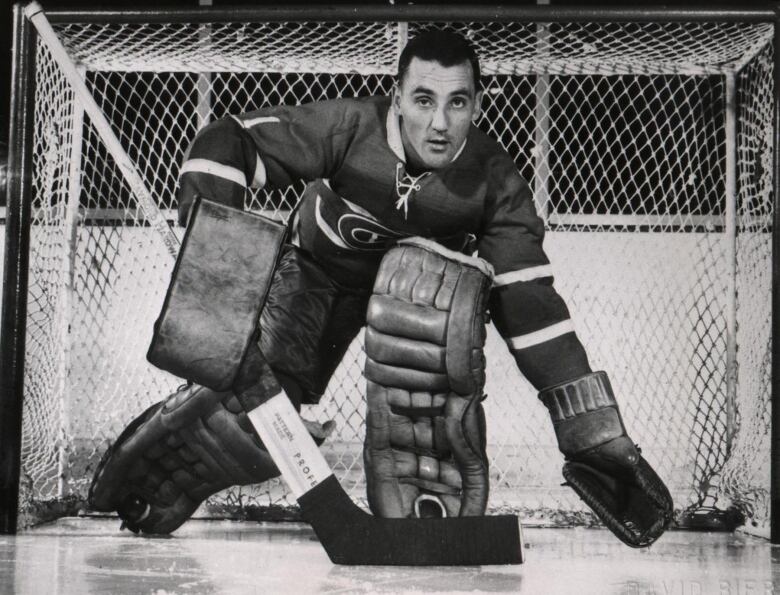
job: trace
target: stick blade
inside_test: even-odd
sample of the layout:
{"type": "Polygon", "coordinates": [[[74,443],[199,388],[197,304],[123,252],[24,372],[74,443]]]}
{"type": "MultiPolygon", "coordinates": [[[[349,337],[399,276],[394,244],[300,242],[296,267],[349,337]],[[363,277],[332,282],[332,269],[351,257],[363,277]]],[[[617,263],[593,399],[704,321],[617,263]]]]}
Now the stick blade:
{"type": "Polygon", "coordinates": [[[345,492],[335,477],[331,476],[298,498],[304,519],[310,523],[332,562],[336,564],[355,565],[405,565],[414,566],[519,564],[523,562],[523,542],[518,518],[511,515],[433,519],[386,519],[373,516],[356,506],[345,492]]]}

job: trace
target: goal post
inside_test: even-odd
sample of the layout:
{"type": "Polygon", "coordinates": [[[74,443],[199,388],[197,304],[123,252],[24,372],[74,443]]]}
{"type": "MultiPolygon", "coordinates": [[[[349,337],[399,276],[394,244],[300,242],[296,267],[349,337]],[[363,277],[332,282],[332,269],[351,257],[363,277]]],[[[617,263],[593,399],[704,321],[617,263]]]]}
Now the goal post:
{"type": "MultiPolygon", "coordinates": [[[[572,310],[577,329],[594,365],[611,373],[630,433],[672,488],[680,525],[742,527],[767,535],[775,500],[773,396],[776,385],[772,307],[777,305],[777,263],[772,259],[777,215],[777,17],[771,10],[636,10],[450,6],[336,6],[185,10],[52,12],[48,19],[141,180],[171,224],[175,221],[175,185],[183,152],[202,121],[267,105],[389,93],[403,40],[432,25],[461,31],[474,43],[483,65],[485,98],[479,126],[505,146],[530,184],[547,226],[546,247],[555,267],[556,285],[572,310]]],[[[178,380],[152,368],[143,359],[170,273],[167,242],[145,216],[135,186],[114,159],[48,47],[33,31],[17,6],[12,133],[3,297],[0,443],[3,453],[3,533],[58,515],[85,511],[85,493],[100,454],[136,414],[174,389],[178,380]]],[[[546,414],[493,329],[488,342],[488,453],[491,459],[491,510],[518,511],[528,524],[565,525],[594,522],[588,510],[560,484],[560,458],[546,414]]],[[[362,354],[359,339],[351,348],[311,417],[336,420],[340,429],[322,449],[337,476],[356,501],[366,504],[362,464],[363,415],[362,354]]],[[[283,484],[272,483],[228,490],[207,501],[199,514],[247,518],[292,506],[283,484]]],[[[286,220],[303,186],[247,194],[246,208],[286,220]]]]}
{"type": "Polygon", "coordinates": [[[16,5],[14,11],[13,65],[10,93],[12,109],[10,113],[9,133],[8,174],[6,188],[5,246],[3,276],[2,328],[0,332],[0,465],[0,533],[15,533],[17,528],[17,516],[19,501],[19,481],[21,458],[21,438],[27,290],[28,284],[30,208],[32,173],[31,175],[34,97],[32,92],[35,48],[31,25],[25,18],[21,6],[16,5]]]}
{"type": "MultiPolygon", "coordinates": [[[[774,544],[780,544],[780,351],[776,338],[780,336],[780,234],[774,233],[772,240],[772,302],[771,315],[772,341],[771,364],[771,426],[770,435],[771,439],[770,492],[771,497],[770,512],[770,541],[774,544]]],[[[773,187],[774,195],[773,230],[780,230],[780,198],[778,190],[780,182],[780,11],[776,9],[774,25],[774,79],[775,99],[773,109],[774,146],[773,151],[773,187]]]]}

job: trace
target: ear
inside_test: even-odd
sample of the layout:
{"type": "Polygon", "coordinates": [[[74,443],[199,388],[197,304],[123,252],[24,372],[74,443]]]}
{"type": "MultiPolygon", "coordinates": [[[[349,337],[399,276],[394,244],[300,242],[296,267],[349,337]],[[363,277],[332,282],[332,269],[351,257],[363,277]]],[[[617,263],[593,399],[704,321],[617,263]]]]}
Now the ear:
{"type": "Polygon", "coordinates": [[[483,96],[483,91],[481,90],[476,93],[475,97],[474,108],[472,116],[473,121],[479,120],[478,119],[481,114],[481,107],[483,96]]]}
{"type": "Polygon", "coordinates": [[[397,82],[393,84],[392,93],[392,104],[396,112],[396,113],[400,113],[400,90],[397,82]]]}

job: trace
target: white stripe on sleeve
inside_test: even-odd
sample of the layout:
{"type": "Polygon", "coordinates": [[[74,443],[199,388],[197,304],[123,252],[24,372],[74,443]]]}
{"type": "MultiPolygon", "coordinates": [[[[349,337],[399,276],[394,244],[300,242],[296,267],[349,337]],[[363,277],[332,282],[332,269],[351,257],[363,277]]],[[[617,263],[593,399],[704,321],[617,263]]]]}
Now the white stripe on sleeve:
{"type": "Polygon", "coordinates": [[[546,342],[570,332],[575,332],[573,323],[571,319],[567,319],[536,331],[522,335],[510,338],[506,341],[511,349],[520,350],[546,342]]]}
{"type": "Polygon", "coordinates": [[[251,185],[252,188],[258,189],[262,189],[265,185],[267,181],[267,174],[266,169],[262,160],[260,156],[256,154],[256,166],[253,179],[251,185]]]}
{"type": "Polygon", "coordinates": [[[493,286],[495,287],[507,285],[518,282],[530,281],[536,279],[553,276],[552,266],[548,264],[509,272],[498,275],[494,278],[493,286]]]}
{"type": "MultiPolygon", "coordinates": [[[[251,188],[256,189],[262,189],[265,185],[267,181],[267,172],[264,163],[258,154],[257,156],[256,167],[251,184],[251,188]]],[[[258,124],[273,123],[280,123],[280,118],[272,116],[262,116],[245,120],[235,116],[230,116],[244,128],[250,128],[258,124]]]]}
{"type": "Polygon", "coordinates": [[[320,210],[321,206],[321,197],[318,195],[316,199],[315,212],[316,223],[320,229],[328,238],[331,242],[344,249],[350,249],[336,233],[332,229],[324,219],[321,214],[320,210]]]}
{"type": "Polygon", "coordinates": [[[186,173],[203,173],[213,175],[231,181],[246,188],[246,178],[243,172],[236,168],[231,166],[224,165],[214,161],[205,159],[190,159],[183,164],[180,170],[180,175],[186,173]]]}
{"type": "Polygon", "coordinates": [[[242,127],[246,128],[250,128],[258,124],[273,123],[279,123],[280,121],[279,117],[268,116],[264,116],[248,119],[243,119],[233,116],[233,117],[242,127]]]}

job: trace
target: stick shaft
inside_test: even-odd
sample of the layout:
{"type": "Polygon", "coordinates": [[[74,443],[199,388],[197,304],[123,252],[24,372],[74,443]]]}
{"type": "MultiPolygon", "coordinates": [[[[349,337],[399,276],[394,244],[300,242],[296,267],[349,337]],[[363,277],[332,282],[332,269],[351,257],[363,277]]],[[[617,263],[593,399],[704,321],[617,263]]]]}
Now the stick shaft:
{"type": "Polygon", "coordinates": [[[306,429],[299,415],[283,391],[249,412],[248,416],[255,430],[261,439],[296,499],[332,475],[331,470],[316,444],[306,429]]]}

